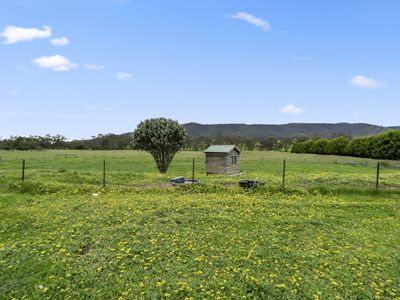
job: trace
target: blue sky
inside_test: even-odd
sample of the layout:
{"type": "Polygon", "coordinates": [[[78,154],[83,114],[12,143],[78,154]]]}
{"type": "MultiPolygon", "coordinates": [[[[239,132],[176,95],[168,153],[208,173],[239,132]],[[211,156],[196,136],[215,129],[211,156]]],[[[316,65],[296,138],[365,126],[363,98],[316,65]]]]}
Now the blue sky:
{"type": "Polygon", "coordinates": [[[400,17],[400,2],[396,0],[337,0],[333,1],[307,0],[200,0],[57,0],[2,0],[0,6],[0,138],[12,135],[62,134],[70,138],[81,138],[103,133],[121,133],[134,130],[139,121],[152,117],[169,117],[180,122],[270,124],[281,124],[295,122],[365,122],[380,125],[399,125],[400,67],[400,17]]]}

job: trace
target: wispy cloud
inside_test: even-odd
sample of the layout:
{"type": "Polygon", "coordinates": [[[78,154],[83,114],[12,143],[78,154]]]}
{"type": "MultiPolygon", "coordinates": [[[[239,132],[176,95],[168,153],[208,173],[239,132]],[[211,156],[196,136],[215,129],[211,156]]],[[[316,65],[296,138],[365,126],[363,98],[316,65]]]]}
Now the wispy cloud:
{"type": "Polygon", "coordinates": [[[35,64],[42,68],[49,69],[51,69],[55,71],[68,71],[74,68],[78,68],[78,65],[72,62],[67,58],[60,55],[56,55],[52,56],[44,56],[34,59],[33,62],[35,64]]]}
{"type": "Polygon", "coordinates": [[[290,104],[285,106],[279,111],[282,113],[292,115],[299,115],[305,112],[305,110],[297,107],[292,104],[290,104]]]}
{"type": "Polygon", "coordinates": [[[9,25],[0,34],[0,35],[5,38],[4,44],[14,44],[19,42],[30,41],[36,39],[46,38],[51,37],[52,32],[52,28],[44,25],[43,29],[33,28],[26,28],[9,25]]]}
{"type": "Polygon", "coordinates": [[[359,75],[355,76],[350,79],[350,83],[354,86],[363,88],[374,89],[382,86],[384,84],[382,83],[377,81],[372,78],[366,77],[362,75],[359,75]]]}
{"type": "Polygon", "coordinates": [[[0,117],[7,118],[12,118],[17,116],[18,114],[18,112],[16,111],[1,111],[0,113],[0,117]]]}
{"type": "Polygon", "coordinates": [[[65,46],[69,44],[69,39],[66,37],[63,37],[59,38],[51,39],[50,42],[53,46],[65,46]]]}
{"type": "Polygon", "coordinates": [[[33,72],[29,69],[21,66],[17,66],[17,70],[24,73],[28,74],[32,74],[33,72]]]}
{"type": "Polygon", "coordinates": [[[230,15],[231,18],[236,19],[242,20],[253,25],[262,29],[265,31],[268,31],[272,29],[267,21],[250,14],[243,12],[237,12],[236,14],[230,15]]]}
{"type": "Polygon", "coordinates": [[[111,107],[107,106],[102,106],[98,107],[94,105],[90,104],[87,105],[83,107],[85,108],[85,109],[89,111],[97,111],[108,112],[112,112],[115,110],[111,107]]]}
{"type": "Polygon", "coordinates": [[[94,71],[99,71],[104,69],[104,66],[103,65],[99,65],[86,63],[84,65],[86,69],[94,71]]]}
{"type": "Polygon", "coordinates": [[[292,56],[292,60],[297,61],[307,61],[311,60],[311,57],[307,56],[292,56]]]}
{"type": "Polygon", "coordinates": [[[100,109],[105,112],[112,112],[115,110],[113,108],[106,106],[102,106],[100,109]]]}
{"type": "Polygon", "coordinates": [[[12,89],[13,90],[9,90],[8,94],[13,97],[16,97],[20,95],[20,92],[18,90],[12,89]]]}
{"type": "Polygon", "coordinates": [[[118,79],[121,80],[129,80],[133,78],[133,75],[130,73],[123,72],[119,72],[116,74],[118,79]]]}

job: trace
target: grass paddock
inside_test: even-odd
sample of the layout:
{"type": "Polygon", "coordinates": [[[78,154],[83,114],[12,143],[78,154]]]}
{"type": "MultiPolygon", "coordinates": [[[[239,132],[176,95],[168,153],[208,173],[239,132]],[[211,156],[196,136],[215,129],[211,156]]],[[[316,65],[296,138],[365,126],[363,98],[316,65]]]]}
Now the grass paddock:
{"type": "Polygon", "coordinates": [[[202,153],[180,152],[166,175],[159,175],[151,158],[146,153],[131,151],[34,151],[30,152],[1,152],[0,173],[0,298],[97,299],[359,299],[400,299],[400,215],[399,170],[397,162],[383,162],[380,192],[374,192],[376,160],[269,152],[246,152],[242,154],[241,168],[245,173],[239,176],[204,176],[204,157],[202,153]],[[142,188],[155,183],[166,184],[170,178],[180,175],[191,177],[191,159],[196,157],[196,175],[204,185],[173,188],[142,188]],[[265,180],[266,186],[257,190],[245,190],[237,188],[237,181],[243,178],[265,180]],[[287,190],[280,189],[283,158],[287,161],[287,190]],[[107,188],[101,188],[102,160],[107,160],[107,188]],[[20,184],[21,159],[27,159],[26,183],[20,184]]]}

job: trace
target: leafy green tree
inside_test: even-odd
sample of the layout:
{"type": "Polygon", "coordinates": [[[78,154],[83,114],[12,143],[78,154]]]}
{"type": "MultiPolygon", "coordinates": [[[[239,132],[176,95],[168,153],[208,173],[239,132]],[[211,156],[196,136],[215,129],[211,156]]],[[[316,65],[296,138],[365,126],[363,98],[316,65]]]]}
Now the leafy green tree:
{"type": "Polygon", "coordinates": [[[344,155],[345,153],[345,149],[348,143],[349,143],[349,139],[347,137],[343,136],[339,136],[328,140],[326,147],[327,154],[332,155],[344,155]]]}
{"type": "Polygon", "coordinates": [[[175,155],[185,144],[186,136],[186,132],[183,126],[179,125],[179,123],[170,119],[162,118],[153,118],[141,122],[137,127],[133,134],[133,145],[135,149],[143,150],[149,152],[153,157],[160,173],[166,173],[170,163],[175,155]]]}
{"type": "Polygon", "coordinates": [[[327,139],[317,139],[313,141],[313,145],[311,146],[310,153],[321,154],[326,154],[327,139]]]}
{"type": "Polygon", "coordinates": [[[294,153],[315,153],[313,152],[312,151],[316,140],[310,139],[302,142],[297,142],[293,144],[292,149],[291,151],[294,153]]]}
{"type": "Polygon", "coordinates": [[[400,131],[393,130],[388,132],[378,135],[374,141],[373,146],[371,149],[371,157],[379,159],[400,159],[400,131]]]}
{"type": "Polygon", "coordinates": [[[273,150],[277,142],[277,139],[273,137],[267,137],[261,141],[261,148],[264,150],[273,150]]]}
{"type": "Polygon", "coordinates": [[[400,159],[400,130],[393,130],[375,136],[361,137],[357,137],[350,140],[346,136],[341,136],[328,140],[321,139],[313,140],[312,139],[302,142],[295,142],[292,146],[291,152],[296,153],[314,153],[319,154],[342,155],[380,159],[400,159]]]}

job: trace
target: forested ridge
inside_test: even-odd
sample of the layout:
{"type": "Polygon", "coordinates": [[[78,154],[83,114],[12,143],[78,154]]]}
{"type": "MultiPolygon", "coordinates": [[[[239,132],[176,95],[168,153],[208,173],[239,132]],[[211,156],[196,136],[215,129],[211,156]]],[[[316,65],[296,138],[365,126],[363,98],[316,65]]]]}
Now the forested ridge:
{"type": "MultiPolygon", "coordinates": [[[[329,154],[348,155],[366,157],[381,157],[378,150],[364,150],[372,148],[365,144],[377,143],[376,138],[371,137],[366,140],[361,137],[377,136],[382,133],[389,132],[394,129],[400,129],[400,127],[385,127],[362,123],[354,124],[345,123],[331,124],[311,124],[295,123],[283,125],[262,125],[228,124],[205,125],[194,123],[183,124],[189,136],[182,150],[203,150],[212,144],[234,144],[243,150],[258,150],[293,151],[299,153],[308,153],[329,154]]],[[[30,136],[26,137],[14,136],[0,139],[0,149],[7,150],[33,150],[56,149],[101,150],[110,150],[133,149],[132,140],[132,133],[116,134],[99,134],[88,139],[70,140],[61,135],[30,136]]],[[[397,136],[392,133],[387,136],[397,136]]]]}

